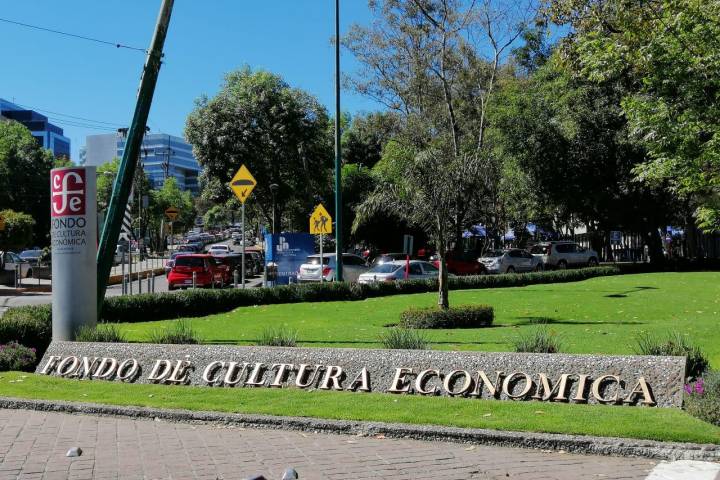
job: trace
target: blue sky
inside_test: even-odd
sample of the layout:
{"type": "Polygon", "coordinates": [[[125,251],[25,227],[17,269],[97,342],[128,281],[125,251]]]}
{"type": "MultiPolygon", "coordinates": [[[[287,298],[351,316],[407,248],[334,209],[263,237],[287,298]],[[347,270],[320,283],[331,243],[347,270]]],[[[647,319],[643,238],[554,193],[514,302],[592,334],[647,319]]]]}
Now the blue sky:
{"type": "MultiPolygon", "coordinates": [[[[334,107],[334,81],[333,48],[329,41],[334,32],[334,0],[176,0],[165,48],[165,64],[161,70],[148,124],[154,132],[182,135],[186,115],[192,110],[194,100],[202,94],[213,95],[218,89],[225,73],[246,64],[256,69],[265,69],[281,75],[290,84],[312,93],[332,111],[334,107]]],[[[107,133],[127,124],[131,119],[144,56],[141,52],[116,48],[0,22],[0,97],[40,110],[65,130],[72,143],[72,157],[75,161],[87,134],[107,133]],[[71,118],[67,116],[90,118],[93,122],[71,118]]],[[[66,2],[0,0],[0,17],[16,21],[143,48],[149,45],[160,4],[159,0],[127,0],[120,2],[77,0],[66,2]]],[[[369,24],[371,17],[366,0],[344,0],[341,9],[341,30],[345,33],[351,23],[369,24]]],[[[374,110],[380,108],[371,100],[343,90],[342,110],[352,112],[374,110]]],[[[342,53],[343,69],[351,70],[357,66],[348,53],[342,53]]]]}

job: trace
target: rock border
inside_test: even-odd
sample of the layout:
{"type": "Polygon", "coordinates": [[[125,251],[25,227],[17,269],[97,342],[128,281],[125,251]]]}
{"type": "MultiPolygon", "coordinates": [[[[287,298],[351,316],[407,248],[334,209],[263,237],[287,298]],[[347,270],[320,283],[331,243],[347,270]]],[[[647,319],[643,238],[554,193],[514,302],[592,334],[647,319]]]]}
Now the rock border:
{"type": "Polygon", "coordinates": [[[459,443],[560,451],[572,453],[647,458],[663,460],[692,460],[720,462],[720,445],[654,441],[623,438],[508,431],[424,425],[323,419],[310,417],[291,417],[200,411],[162,409],[145,407],[118,406],[90,403],[38,400],[4,397],[0,397],[0,408],[135,418],[185,423],[225,425],[261,429],[281,429],[361,436],[383,436],[387,438],[401,438],[430,441],[443,441],[459,443]]]}

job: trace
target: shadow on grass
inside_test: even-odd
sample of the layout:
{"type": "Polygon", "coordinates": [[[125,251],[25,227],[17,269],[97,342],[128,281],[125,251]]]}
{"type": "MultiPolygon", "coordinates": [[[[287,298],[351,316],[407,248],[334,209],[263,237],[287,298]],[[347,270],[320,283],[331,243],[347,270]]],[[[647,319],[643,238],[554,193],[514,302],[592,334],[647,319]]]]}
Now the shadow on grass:
{"type": "Polygon", "coordinates": [[[524,316],[522,317],[515,317],[522,321],[509,325],[493,325],[496,326],[513,326],[557,324],[564,325],[641,325],[645,322],[631,321],[583,321],[561,320],[555,318],[542,316],[524,316]]]}
{"type": "Polygon", "coordinates": [[[647,290],[657,290],[657,287],[639,286],[632,289],[626,291],[605,295],[606,298],[626,298],[630,294],[634,293],[638,293],[647,290]]]}

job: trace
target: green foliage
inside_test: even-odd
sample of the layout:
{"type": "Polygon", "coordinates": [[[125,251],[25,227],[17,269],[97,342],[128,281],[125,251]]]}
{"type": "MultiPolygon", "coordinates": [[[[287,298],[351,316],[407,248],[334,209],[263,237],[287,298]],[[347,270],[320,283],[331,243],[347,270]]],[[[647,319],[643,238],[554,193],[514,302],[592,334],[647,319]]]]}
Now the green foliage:
{"type": "Polygon", "coordinates": [[[690,414],[702,420],[715,425],[720,426],[720,371],[707,371],[704,375],[693,384],[689,385],[686,389],[684,401],[684,408],[690,414]],[[698,384],[702,385],[700,389],[696,388],[698,384]]]}
{"type": "MultiPolygon", "coordinates": [[[[187,317],[195,317],[228,311],[245,306],[309,302],[352,301],[384,296],[437,291],[438,283],[435,279],[362,284],[339,282],[295,284],[270,288],[239,289],[187,290],[179,292],[110,297],[105,300],[101,317],[105,322],[138,322],[187,317]]],[[[584,269],[487,276],[475,276],[453,277],[449,279],[449,288],[457,290],[466,289],[495,288],[536,284],[578,281],[593,277],[619,274],[619,269],[612,267],[596,267],[584,269]]]]}
{"type": "Polygon", "coordinates": [[[0,250],[18,250],[26,247],[31,243],[33,236],[33,228],[36,222],[31,216],[21,212],[16,212],[9,209],[0,211],[0,215],[5,221],[5,229],[0,232],[0,250]]]}
{"type": "Polygon", "coordinates": [[[18,342],[31,348],[35,348],[39,357],[43,355],[49,344],[51,339],[51,330],[52,326],[50,305],[42,305],[40,306],[26,306],[9,308],[0,319],[0,343],[6,343],[14,341],[18,342]]]}
{"type": "Polygon", "coordinates": [[[36,364],[36,349],[26,347],[16,342],[10,342],[6,344],[0,344],[0,371],[32,371],[36,364]]]}
{"type": "Polygon", "coordinates": [[[161,344],[198,344],[200,342],[189,320],[177,320],[168,327],[167,328],[159,327],[150,334],[150,343],[161,344]]]}
{"type": "MultiPolygon", "coordinates": [[[[203,97],[197,100],[195,109],[187,118],[185,133],[199,162],[203,167],[203,199],[210,204],[222,204],[233,195],[227,186],[241,163],[245,164],[257,181],[252,203],[258,205],[258,211],[269,224],[274,198],[277,218],[290,217],[295,225],[307,224],[307,214],[316,203],[315,196],[329,192],[332,161],[332,136],[327,132],[330,121],[326,110],[315,97],[301,90],[291,87],[279,76],[266,71],[252,71],[248,66],[227,74],[219,93],[213,98],[203,97]],[[275,195],[270,188],[273,183],[279,186],[275,195]]],[[[282,229],[280,222],[276,222],[278,229],[282,229]]]]}
{"type": "Polygon", "coordinates": [[[697,345],[693,345],[687,337],[679,332],[672,332],[664,339],[653,336],[648,333],[642,333],[637,335],[634,349],[636,354],[641,355],[674,356],[683,356],[687,358],[686,368],[685,373],[687,377],[693,378],[697,378],[702,376],[709,366],[709,361],[707,357],[704,353],[697,345]]]}
{"type": "Polygon", "coordinates": [[[535,328],[530,333],[519,335],[513,342],[515,352],[536,353],[560,353],[562,345],[557,335],[546,327],[541,326],[535,328]]]}
{"type": "Polygon", "coordinates": [[[76,334],[76,341],[81,342],[93,342],[116,343],[123,343],[127,341],[124,335],[118,328],[116,324],[98,324],[95,328],[86,326],[81,327],[76,334]]]}
{"type": "Polygon", "coordinates": [[[463,305],[465,306],[452,307],[447,309],[429,308],[414,308],[404,311],[401,315],[400,326],[404,328],[429,329],[476,328],[491,326],[494,318],[494,312],[493,307],[486,305],[463,305]]]}
{"type": "Polygon", "coordinates": [[[297,347],[298,333],[296,330],[289,329],[281,325],[277,327],[266,327],[261,333],[255,345],[262,346],[293,347],[297,347]]]}
{"type": "Polygon", "coordinates": [[[47,233],[50,229],[49,188],[49,173],[53,165],[54,160],[50,151],[44,150],[39,145],[28,129],[20,123],[12,121],[0,121],[0,210],[9,209],[16,209],[21,205],[24,212],[30,215],[36,221],[33,242],[38,245],[44,245],[48,244],[47,233]]]}
{"type": "Polygon", "coordinates": [[[385,349],[424,350],[428,349],[428,342],[427,338],[423,332],[417,330],[404,328],[391,328],[384,332],[380,335],[379,339],[385,349]]]}

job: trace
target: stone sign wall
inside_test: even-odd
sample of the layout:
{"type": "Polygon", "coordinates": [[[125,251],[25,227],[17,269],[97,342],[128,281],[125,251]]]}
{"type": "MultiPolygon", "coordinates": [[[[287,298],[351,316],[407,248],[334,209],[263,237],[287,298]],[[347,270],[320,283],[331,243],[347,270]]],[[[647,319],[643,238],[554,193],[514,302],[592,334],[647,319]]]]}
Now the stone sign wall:
{"type": "Polygon", "coordinates": [[[433,396],[437,395],[504,400],[555,401],[573,403],[595,403],[636,406],[681,407],[685,362],[683,357],[578,355],[353,349],[250,347],[208,345],[172,345],[59,342],[51,343],[35,373],[78,379],[235,388],[291,388],[433,396]]]}

